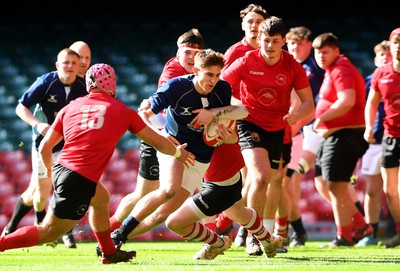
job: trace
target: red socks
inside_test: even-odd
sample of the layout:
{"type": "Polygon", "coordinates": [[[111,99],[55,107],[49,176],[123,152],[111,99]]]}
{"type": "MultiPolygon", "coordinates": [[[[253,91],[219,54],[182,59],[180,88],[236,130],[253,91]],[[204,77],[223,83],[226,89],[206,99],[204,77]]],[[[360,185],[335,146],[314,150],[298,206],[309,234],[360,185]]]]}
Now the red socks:
{"type": "Polygon", "coordinates": [[[39,244],[39,233],[36,226],[27,226],[19,229],[12,233],[1,238],[0,239],[0,251],[5,251],[5,250],[18,248],[29,247],[35,246],[39,244]]]}
{"type": "Polygon", "coordinates": [[[99,243],[100,250],[106,255],[111,255],[115,253],[116,251],[116,249],[112,240],[110,236],[111,231],[109,229],[103,232],[98,232],[94,231],[94,234],[96,238],[99,243]]]}

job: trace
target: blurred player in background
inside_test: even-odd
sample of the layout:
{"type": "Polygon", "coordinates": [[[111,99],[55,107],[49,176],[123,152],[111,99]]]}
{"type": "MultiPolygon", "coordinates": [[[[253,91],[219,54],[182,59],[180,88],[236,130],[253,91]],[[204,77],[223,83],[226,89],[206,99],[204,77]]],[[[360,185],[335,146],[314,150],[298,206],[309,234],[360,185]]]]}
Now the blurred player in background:
{"type": "MultiPolygon", "coordinates": [[[[383,101],[380,101],[378,108],[373,130],[374,143],[370,143],[368,149],[362,158],[361,173],[364,176],[366,184],[366,189],[364,201],[365,218],[367,223],[371,224],[374,229],[373,234],[365,237],[357,243],[356,247],[360,247],[370,245],[375,245],[378,243],[377,239],[378,228],[381,211],[382,202],[383,182],[380,166],[382,153],[382,139],[384,131],[383,122],[385,114],[383,101]]],[[[375,67],[380,67],[392,61],[392,56],[390,50],[390,45],[389,41],[385,40],[374,46],[374,51],[375,55],[374,60],[375,67]]],[[[367,97],[370,89],[372,73],[365,78],[367,97]]]]}
{"type": "MultiPolygon", "coordinates": [[[[71,101],[87,94],[84,79],[78,75],[80,55],[74,50],[69,48],[60,51],[57,57],[56,65],[57,71],[47,73],[37,78],[27,91],[22,95],[16,108],[16,113],[21,119],[32,127],[32,134],[33,138],[32,149],[32,175],[30,183],[28,187],[20,196],[14,209],[11,219],[4,229],[2,235],[9,234],[17,229],[18,224],[29,211],[34,208],[36,217],[35,224],[40,224],[45,216],[46,212],[45,208],[52,189],[51,180],[51,176],[45,176],[44,171],[43,164],[38,154],[37,149],[41,141],[60,110],[71,101]],[[30,108],[35,107],[33,114],[30,108]]],[[[76,244],[71,231],[61,238],[65,245],[70,248],[76,248],[76,244]]],[[[56,162],[64,142],[60,142],[53,150],[54,159],[56,162]]],[[[75,49],[79,51],[82,49],[80,44],[75,44],[75,49]]],[[[54,246],[58,243],[53,242],[48,244],[54,246]]]]}

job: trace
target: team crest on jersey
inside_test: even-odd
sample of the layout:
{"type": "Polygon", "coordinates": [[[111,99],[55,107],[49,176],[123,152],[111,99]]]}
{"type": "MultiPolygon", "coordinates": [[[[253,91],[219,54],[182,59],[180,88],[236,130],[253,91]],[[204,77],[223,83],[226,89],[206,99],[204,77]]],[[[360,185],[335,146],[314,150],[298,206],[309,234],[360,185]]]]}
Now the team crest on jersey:
{"type": "Polygon", "coordinates": [[[57,103],[57,98],[56,100],[57,95],[49,95],[49,99],[48,97],[47,101],[53,103],[57,103]]]}
{"type": "Polygon", "coordinates": [[[277,94],[275,90],[270,88],[262,88],[258,93],[258,100],[261,104],[265,106],[269,106],[275,102],[277,94]]]}
{"type": "Polygon", "coordinates": [[[390,99],[389,104],[393,105],[392,106],[393,113],[394,112],[400,112],[400,95],[398,94],[393,95],[390,99]]]}
{"type": "Polygon", "coordinates": [[[278,74],[276,77],[276,82],[278,85],[282,85],[286,84],[286,76],[282,74],[278,74]]]}
{"type": "Polygon", "coordinates": [[[252,141],[256,142],[260,142],[260,137],[258,133],[256,132],[252,132],[251,135],[252,141]]]}

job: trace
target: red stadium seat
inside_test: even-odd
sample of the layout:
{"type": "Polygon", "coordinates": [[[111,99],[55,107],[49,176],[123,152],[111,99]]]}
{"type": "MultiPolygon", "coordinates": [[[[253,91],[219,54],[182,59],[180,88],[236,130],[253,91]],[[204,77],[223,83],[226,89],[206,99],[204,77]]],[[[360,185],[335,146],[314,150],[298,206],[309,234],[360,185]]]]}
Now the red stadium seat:
{"type": "Polygon", "coordinates": [[[7,174],[4,172],[0,171],[0,185],[4,184],[2,183],[7,183],[9,182],[9,178],[8,174],[7,174]]]}
{"type": "Polygon", "coordinates": [[[7,151],[1,152],[0,157],[0,163],[7,167],[10,166],[14,166],[20,161],[25,161],[26,159],[25,152],[22,150],[13,150],[11,151],[7,151]]]}
{"type": "Polygon", "coordinates": [[[130,169],[134,169],[137,170],[139,166],[140,154],[140,152],[138,148],[129,148],[131,149],[127,149],[124,154],[124,158],[127,162],[130,169]]]}
{"type": "Polygon", "coordinates": [[[110,161],[107,165],[106,170],[105,172],[108,177],[118,174],[126,170],[127,170],[127,162],[123,159],[117,159],[110,161]]]}
{"type": "Polygon", "coordinates": [[[110,215],[113,215],[115,212],[119,204],[124,196],[125,195],[119,194],[112,194],[110,200],[110,204],[109,208],[110,212],[110,215]]]}
{"type": "Polygon", "coordinates": [[[34,225],[35,221],[35,214],[29,214],[25,216],[24,216],[22,220],[20,222],[18,226],[19,228],[22,227],[26,226],[30,226],[34,225]]]}
{"type": "MultiPolygon", "coordinates": [[[[20,196],[19,195],[11,194],[4,197],[2,197],[2,204],[1,213],[5,215],[10,218],[11,218],[12,214],[13,214],[14,208],[20,196]]],[[[31,212],[33,212],[32,210],[31,212]]]]}
{"type": "Polygon", "coordinates": [[[104,186],[105,187],[106,187],[110,194],[114,194],[116,191],[117,185],[114,181],[110,180],[102,180],[101,182],[104,186]]]}
{"type": "Polygon", "coordinates": [[[25,172],[21,174],[17,177],[13,178],[13,182],[15,186],[15,193],[20,194],[25,191],[28,187],[30,183],[32,175],[31,171],[27,172],[25,172]]]}
{"type": "Polygon", "coordinates": [[[9,218],[4,214],[0,214],[0,228],[2,233],[4,227],[8,224],[9,220],[9,218]]]}
{"type": "Polygon", "coordinates": [[[14,195],[15,191],[14,185],[10,183],[2,183],[4,184],[0,185],[0,198],[4,200],[4,198],[8,197],[12,195],[14,195]]]}
{"type": "Polygon", "coordinates": [[[125,195],[134,191],[136,186],[137,175],[137,171],[132,169],[133,170],[126,170],[117,174],[113,177],[114,182],[117,186],[115,191],[124,195],[125,195]]]}

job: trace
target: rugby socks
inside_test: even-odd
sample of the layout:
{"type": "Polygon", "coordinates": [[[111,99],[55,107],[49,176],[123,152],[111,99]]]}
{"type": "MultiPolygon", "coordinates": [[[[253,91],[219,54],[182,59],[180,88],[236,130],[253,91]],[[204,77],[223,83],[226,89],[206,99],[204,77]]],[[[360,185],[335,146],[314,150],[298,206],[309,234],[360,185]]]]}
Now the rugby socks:
{"type": "Polygon", "coordinates": [[[362,204],[361,205],[360,201],[356,201],[355,204],[356,207],[360,213],[364,216],[365,216],[365,214],[362,204]]]}
{"type": "Polygon", "coordinates": [[[182,236],[184,239],[193,241],[197,241],[209,244],[209,245],[217,247],[221,247],[225,244],[223,242],[219,237],[218,239],[218,235],[210,230],[201,223],[200,222],[196,222],[192,230],[188,235],[182,236]]]}
{"type": "Polygon", "coordinates": [[[294,221],[290,221],[289,223],[290,223],[294,231],[298,234],[306,234],[306,231],[302,222],[301,216],[300,218],[294,221]]]}
{"type": "Polygon", "coordinates": [[[39,244],[39,232],[36,226],[25,226],[27,227],[23,227],[8,235],[6,235],[0,238],[0,252],[10,249],[14,249],[18,248],[29,247],[35,246],[39,244]]]}
{"type": "Polygon", "coordinates": [[[247,224],[243,224],[242,226],[249,232],[250,236],[253,235],[257,238],[264,247],[268,246],[270,244],[269,241],[271,237],[271,235],[269,231],[263,226],[263,222],[261,218],[259,217],[254,209],[250,209],[252,213],[252,216],[250,220],[247,224]]]}
{"type": "Polygon", "coordinates": [[[400,232],[400,223],[395,223],[396,227],[396,233],[399,234],[400,232]]]}
{"type": "Polygon", "coordinates": [[[119,228],[122,224],[122,222],[117,221],[114,215],[110,218],[109,223],[110,221],[110,231],[114,231],[114,230],[119,228]]]}
{"type": "Polygon", "coordinates": [[[216,222],[216,226],[219,230],[220,232],[224,232],[232,226],[233,221],[222,212],[218,216],[218,218],[216,222]]]}
{"type": "Polygon", "coordinates": [[[46,214],[46,211],[44,210],[40,211],[35,211],[35,224],[37,225],[41,224],[41,223],[43,220],[46,214]]]}
{"type": "Polygon", "coordinates": [[[265,217],[262,221],[264,226],[268,232],[272,233],[274,232],[274,228],[275,220],[273,219],[265,219],[265,217]]]}
{"type": "Polygon", "coordinates": [[[129,215],[122,223],[122,225],[118,230],[121,235],[127,239],[127,236],[138,226],[140,222],[136,220],[133,216],[129,215]]]}
{"type": "Polygon", "coordinates": [[[14,209],[12,216],[8,224],[7,223],[8,232],[13,232],[16,230],[19,223],[25,215],[29,213],[29,212],[33,207],[34,206],[29,206],[24,204],[22,197],[19,197],[14,209]]]}
{"type": "Polygon", "coordinates": [[[354,225],[355,230],[361,230],[365,229],[366,225],[365,219],[364,218],[362,214],[358,211],[353,215],[353,219],[354,225]]]}
{"type": "Polygon", "coordinates": [[[379,226],[379,223],[371,223],[369,224],[373,227],[374,231],[373,236],[375,238],[377,238],[379,226]]]}
{"type": "Polygon", "coordinates": [[[216,230],[216,226],[215,222],[208,222],[204,224],[206,228],[207,228],[211,231],[216,232],[214,233],[218,232],[216,230]]]}
{"type": "Polygon", "coordinates": [[[108,230],[107,230],[103,232],[98,232],[94,231],[94,234],[99,244],[100,249],[104,254],[105,255],[112,255],[116,252],[116,248],[110,236],[111,232],[109,228],[108,230]]]}
{"type": "Polygon", "coordinates": [[[287,238],[288,234],[288,216],[284,217],[276,217],[275,220],[275,234],[276,234],[285,238],[287,238]]]}
{"type": "Polygon", "coordinates": [[[349,224],[351,225],[345,226],[338,226],[337,229],[337,235],[342,237],[344,239],[350,243],[353,243],[352,236],[353,223],[349,224]]]}

